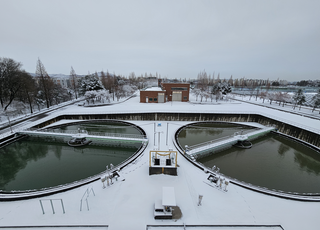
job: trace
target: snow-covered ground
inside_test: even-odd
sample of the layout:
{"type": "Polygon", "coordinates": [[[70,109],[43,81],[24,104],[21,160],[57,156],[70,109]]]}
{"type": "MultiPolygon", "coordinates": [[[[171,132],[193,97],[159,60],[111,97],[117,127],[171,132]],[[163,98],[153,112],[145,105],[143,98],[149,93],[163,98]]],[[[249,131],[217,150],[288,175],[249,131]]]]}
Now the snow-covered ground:
{"type": "MultiPolygon", "coordinates": [[[[305,202],[283,199],[259,193],[231,184],[227,187],[228,193],[204,183],[209,175],[195,167],[182,156],[178,155],[178,176],[160,175],[149,176],[149,151],[154,149],[167,150],[171,148],[175,150],[172,140],[173,135],[176,130],[188,122],[169,121],[129,121],[144,129],[149,139],[149,144],[144,152],[137,160],[120,171],[125,181],[117,181],[112,185],[104,189],[100,180],[69,191],[41,198],[8,202],[0,202],[0,226],[74,226],[78,225],[87,226],[98,226],[102,229],[146,229],[147,225],[260,225],[281,225],[283,229],[319,229],[320,223],[320,206],[319,202],[305,202]],[[182,210],[182,217],[177,220],[155,220],[153,216],[154,200],[161,198],[162,187],[174,187],[177,205],[182,210]],[[88,188],[94,191],[88,198],[89,211],[85,201],[80,212],[80,205],[81,199],[88,188]],[[154,138],[154,122],[162,124],[156,127],[156,132],[160,132],[160,146],[158,146],[158,138],[154,138]],[[198,195],[203,195],[202,205],[198,206],[198,195]],[[48,199],[52,199],[56,214],[52,213],[51,203],[48,199]],[[65,210],[64,214],[62,210],[61,201],[54,199],[62,199],[65,210]],[[43,201],[44,215],[41,208],[40,200],[43,201]],[[169,135],[167,140],[167,126],[169,135]]],[[[41,122],[61,114],[80,114],[139,112],[172,112],[235,113],[257,113],[295,125],[315,132],[320,133],[320,121],[295,114],[237,101],[209,104],[195,104],[179,102],[172,102],[161,104],[155,104],[139,103],[139,97],[134,97],[127,101],[116,105],[100,107],[85,107],[72,105],[62,111],[53,113],[37,122],[41,122]]],[[[251,229],[269,229],[256,227],[251,229]]],[[[277,226],[270,229],[281,229],[277,226]]]]}
{"type": "Polygon", "coordinates": [[[251,96],[245,96],[233,95],[231,94],[230,98],[237,100],[243,101],[249,103],[258,105],[271,108],[278,110],[286,111],[292,113],[299,114],[303,116],[307,116],[312,117],[318,119],[320,119],[320,108],[316,108],[313,112],[313,108],[309,106],[294,106],[293,104],[289,103],[285,103],[285,104],[277,102],[273,101],[270,105],[270,101],[267,99],[264,100],[258,97],[257,99],[255,96],[249,97],[251,96]]]}

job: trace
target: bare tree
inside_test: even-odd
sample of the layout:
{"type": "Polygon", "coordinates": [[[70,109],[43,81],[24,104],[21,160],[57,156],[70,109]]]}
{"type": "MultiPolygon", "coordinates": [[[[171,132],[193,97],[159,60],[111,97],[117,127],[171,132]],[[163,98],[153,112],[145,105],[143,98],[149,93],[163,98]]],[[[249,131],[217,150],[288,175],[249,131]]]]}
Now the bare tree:
{"type": "Polygon", "coordinates": [[[229,80],[228,79],[228,84],[231,86],[235,85],[233,84],[234,82],[232,78],[232,74],[229,80]]]}
{"type": "Polygon", "coordinates": [[[265,100],[266,99],[268,94],[266,93],[268,92],[261,92],[260,95],[260,99],[263,99],[263,104],[265,100]]]}
{"type": "Polygon", "coordinates": [[[192,92],[196,97],[196,102],[198,98],[198,96],[199,96],[201,92],[200,93],[200,89],[193,89],[192,92]]]}
{"type": "Polygon", "coordinates": [[[248,87],[250,92],[250,96],[249,100],[251,100],[252,97],[256,88],[256,82],[252,80],[250,80],[250,84],[246,87],[248,87]]]}
{"type": "Polygon", "coordinates": [[[270,106],[271,105],[273,100],[276,100],[276,98],[275,94],[271,92],[272,93],[268,93],[267,96],[270,102],[270,106]]]}
{"type": "Polygon", "coordinates": [[[257,99],[260,94],[259,95],[260,89],[258,86],[256,89],[256,102],[257,100],[257,99]]]}
{"type": "Polygon", "coordinates": [[[51,105],[53,102],[54,101],[56,105],[62,102],[64,102],[70,99],[70,95],[67,89],[62,87],[60,84],[54,84],[53,89],[51,95],[52,100],[51,105]]]}
{"type": "Polygon", "coordinates": [[[78,97],[78,81],[76,73],[71,65],[70,77],[71,87],[74,92],[76,100],[78,97]]]}
{"type": "Polygon", "coordinates": [[[12,102],[21,88],[22,84],[20,78],[21,80],[21,68],[22,64],[13,60],[14,59],[6,58],[1,58],[0,61],[0,100],[2,108],[6,111],[8,107],[12,102]]]}
{"type": "Polygon", "coordinates": [[[21,73],[22,77],[21,78],[21,82],[23,86],[20,93],[21,94],[21,98],[26,99],[28,103],[30,108],[30,112],[33,113],[33,106],[32,106],[34,102],[36,94],[36,86],[34,78],[28,73],[24,71],[22,72],[21,73]]]}
{"type": "Polygon", "coordinates": [[[207,73],[205,71],[204,69],[204,71],[199,73],[197,77],[197,87],[200,91],[200,95],[201,103],[205,93],[207,92],[208,86],[209,81],[207,73]]]}
{"type": "MultiPolygon", "coordinates": [[[[315,109],[320,106],[320,90],[319,88],[317,94],[315,94],[312,98],[313,107],[312,111],[313,113],[315,109]]],[[[320,115],[320,110],[319,113],[320,115]]]]}
{"type": "Polygon", "coordinates": [[[109,91],[109,93],[113,95],[113,100],[114,100],[116,84],[117,80],[115,76],[115,75],[110,74],[107,70],[106,76],[104,73],[102,76],[101,80],[103,85],[105,89],[109,91]]]}
{"type": "Polygon", "coordinates": [[[44,99],[45,99],[47,108],[49,108],[51,104],[52,99],[50,97],[50,93],[52,90],[54,85],[52,80],[47,73],[43,64],[39,58],[38,59],[36,69],[36,77],[38,78],[39,82],[40,89],[43,91],[44,99]]]}
{"type": "Polygon", "coordinates": [[[276,99],[279,103],[279,107],[280,106],[282,102],[283,106],[282,104],[283,108],[285,106],[283,105],[291,99],[291,97],[288,93],[278,92],[275,94],[276,99]]]}
{"type": "Polygon", "coordinates": [[[286,92],[284,93],[283,94],[283,98],[282,96],[283,100],[283,108],[286,102],[287,103],[291,101],[292,99],[291,95],[286,92]]]}

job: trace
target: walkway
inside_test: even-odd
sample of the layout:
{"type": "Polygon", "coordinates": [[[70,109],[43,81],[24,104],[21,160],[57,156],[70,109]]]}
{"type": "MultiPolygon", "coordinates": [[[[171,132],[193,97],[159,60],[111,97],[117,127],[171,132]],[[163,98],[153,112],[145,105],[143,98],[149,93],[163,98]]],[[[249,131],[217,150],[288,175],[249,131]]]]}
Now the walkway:
{"type": "Polygon", "coordinates": [[[57,131],[50,129],[49,131],[45,130],[34,130],[28,129],[30,130],[25,130],[17,132],[17,134],[37,137],[66,138],[70,139],[76,137],[85,137],[90,140],[95,141],[112,141],[133,142],[146,142],[149,140],[143,135],[126,134],[108,133],[90,132],[84,133],[80,133],[77,131],[65,131],[63,132],[57,131]]]}
{"type": "Polygon", "coordinates": [[[275,130],[275,128],[273,127],[264,127],[266,128],[259,129],[254,131],[248,132],[245,134],[240,133],[236,133],[234,136],[230,136],[199,144],[187,147],[187,149],[186,153],[189,155],[194,158],[203,157],[212,153],[214,153],[231,147],[239,141],[243,141],[247,140],[249,141],[253,140],[270,132],[275,130]]]}

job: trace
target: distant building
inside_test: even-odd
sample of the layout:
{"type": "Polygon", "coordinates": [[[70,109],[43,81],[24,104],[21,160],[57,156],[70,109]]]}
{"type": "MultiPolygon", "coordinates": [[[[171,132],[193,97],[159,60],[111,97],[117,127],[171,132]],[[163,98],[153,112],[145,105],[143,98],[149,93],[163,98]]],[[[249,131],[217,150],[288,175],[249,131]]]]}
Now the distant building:
{"type": "Polygon", "coordinates": [[[140,91],[140,102],[143,103],[163,103],[169,101],[175,101],[188,102],[189,100],[190,83],[163,83],[159,80],[159,87],[154,87],[143,90],[140,91]]]}
{"type": "Polygon", "coordinates": [[[165,101],[165,91],[160,87],[150,87],[152,88],[148,88],[145,90],[141,90],[140,93],[140,102],[143,103],[164,103],[165,101]]]}
{"type": "Polygon", "coordinates": [[[51,78],[55,84],[59,84],[61,87],[65,88],[70,87],[70,80],[66,78],[62,77],[56,77],[55,76],[51,77],[51,78]]]}
{"type": "MultiPolygon", "coordinates": [[[[71,88],[73,84],[73,79],[66,75],[67,76],[51,76],[51,78],[55,84],[59,84],[61,87],[66,88],[71,88]]],[[[77,76],[76,80],[77,80],[81,77],[77,76]]]]}

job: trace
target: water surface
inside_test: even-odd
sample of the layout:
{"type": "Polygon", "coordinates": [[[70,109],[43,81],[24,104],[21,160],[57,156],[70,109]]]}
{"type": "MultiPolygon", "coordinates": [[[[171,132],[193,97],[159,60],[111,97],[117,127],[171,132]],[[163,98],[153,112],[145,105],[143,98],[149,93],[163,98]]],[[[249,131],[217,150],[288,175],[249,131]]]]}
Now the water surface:
{"type": "Polygon", "coordinates": [[[88,132],[98,132],[109,133],[126,134],[130,134],[141,135],[141,131],[139,129],[132,125],[124,123],[108,121],[100,121],[102,122],[98,122],[82,123],[64,126],[62,126],[58,128],[54,128],[55,130],[70,131],[77,131],[80,127],[80,130],[85,130],[88,132]]]}
{"type": "Polygon", "coordinates": [[[138,148],[111,148],[113,147],[88,146],[73,148],[64,143],[56,143],[40,141],[21,140],[0,149],[0,190],[20,190],[39,189],[69,183],[89,177],[99,173],[105,170],[107,165],[117,165],[131,156],[136,152],[138,148]]]}
{"type": "Polygon", "coordinates": [[[185,149],[185,145],[186,145],[190,146],[209,141],[229,136],[232,136],[235,132],[239,132],[243,131],[252,130],[255,128],[238,124],[222,123],[197,123],[199,124],[194,124],[186,126],[186,127],[181,130],[178,136],[178,141],[183,149],[185,149]]]}
{"type": "Polygon", "coordinates": [[[315,151],[310,148],[290,139],[273,134],[269,134],[252,142],[254,146],[250,149],[240,149],[235,147],[197,160],[210,168],[215,165],[219,167],[221,172],[224,174],[251,184],[287,192],[310,193],[320,193],[320,153],[315,151]]]}

